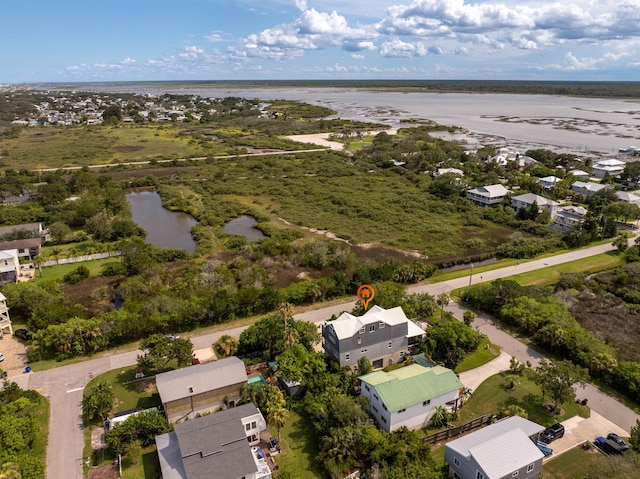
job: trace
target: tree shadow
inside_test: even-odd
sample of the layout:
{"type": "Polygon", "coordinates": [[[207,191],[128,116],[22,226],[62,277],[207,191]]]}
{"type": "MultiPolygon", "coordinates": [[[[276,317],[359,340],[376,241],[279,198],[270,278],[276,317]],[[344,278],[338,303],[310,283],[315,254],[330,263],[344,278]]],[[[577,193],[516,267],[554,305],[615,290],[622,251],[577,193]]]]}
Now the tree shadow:
{"type": "Polygon", "coordinates": [[[162,476],[158,455],[157,451],[155,449],[142,455],[142,462],[144,473],[144,479],[154,479],[161,478],[162,476]]]}

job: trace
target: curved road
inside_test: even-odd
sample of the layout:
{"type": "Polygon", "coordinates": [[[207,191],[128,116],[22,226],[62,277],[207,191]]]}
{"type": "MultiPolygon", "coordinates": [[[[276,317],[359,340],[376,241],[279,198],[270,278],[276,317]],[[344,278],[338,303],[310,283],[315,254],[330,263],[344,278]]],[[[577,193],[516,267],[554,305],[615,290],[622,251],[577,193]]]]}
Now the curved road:
{"type": "MultiPolygon", "coordinates": [[[[139,351],[131,351],[85,361],[45,371],[29,373],[10,378],[23,388],[36,389],[48,397],[51,404],[51,415],[47,463],[47,479],[72,478],[82,479],[84,437],[81,402],[83,389],[92,377],[113,369],[134,365],[139,351]]],[[[473,284],[489,281],[568,262],[613,250],[611,244],[605,244],[513,266],[473,275],[471,279],[473,284]]],[[[605,395],[589,384],[586,390],[577,391],[581,398],[587,398],[591,408],[627,431],[633,426],[640,416],[614,399],[605,395]]],[[[489,317],[479,315],[473,323],[496,344],[502,347],[504,351],[524,362],[528,360],[535,364],[541,359],[541,355],[498,328],[489,317]]],[[[469,282],[469,276],[444,282],[408,288],[410,292],[428,293],[434,296],[467,286],[469,282]]],[[[324,321],[332,315],[351,310],[355,302],[345,303],[297,314],[296,318],[318,323],[324,321]]],[[[191,338],[195,350],[207,348],[223,334],[238,335],[247,327],[242,327],[191,338]]],[[[449,305],[448,310],[461,320],[463,311],[459,305],[449,305]]]]}

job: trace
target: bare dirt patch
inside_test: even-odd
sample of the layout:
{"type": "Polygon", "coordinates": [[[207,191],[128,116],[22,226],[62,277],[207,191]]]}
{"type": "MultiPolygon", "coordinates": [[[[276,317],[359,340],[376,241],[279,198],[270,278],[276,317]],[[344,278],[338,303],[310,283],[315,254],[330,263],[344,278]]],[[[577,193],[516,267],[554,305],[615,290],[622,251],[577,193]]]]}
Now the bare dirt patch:
{"type": "Polygon", "coordinates": [[[5,360],[0,363],[0,369],[4,370],[10,376],[22,372],[27,364],[26,346],[19,340],[12,336],[5,329],[5,333],[0,340],[0,351],[5,355],[5,360]]]}
{"type": "Polygon", "coordinates": [[[116,465],[108,465],[106,466],[98,467],[90,470],[88,475],[89,479],[116,479],[119,477],[118,472],[116,465]]]}

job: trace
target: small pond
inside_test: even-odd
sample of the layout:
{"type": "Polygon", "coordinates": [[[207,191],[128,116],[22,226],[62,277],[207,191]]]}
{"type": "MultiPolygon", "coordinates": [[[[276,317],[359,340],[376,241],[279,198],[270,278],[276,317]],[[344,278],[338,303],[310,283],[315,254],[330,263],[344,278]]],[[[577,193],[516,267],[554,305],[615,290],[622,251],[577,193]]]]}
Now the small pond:
{"type": "Polygon", "coordinates": [[[159,247],[181,249],[185,250],[189,253],[194,253],[197,244],[192,238],[190,230],[197,222],[192,216],[181,212],[174,212],[164,208],[159,194],[152,190],[138,190],[128,191],[125,196],[131,207],[132,219],[147,232],[145,242],[159,247]]]}
{"type": "Polygon", "coordinates": [[[250,242],[259,240],[265,238],[265,235],[259,230],[253,227],[257,222],[253,217],[243,215],[230,221],[223,227],[223,231],[228,234],[232,234],[243,235],[250,242]]]}

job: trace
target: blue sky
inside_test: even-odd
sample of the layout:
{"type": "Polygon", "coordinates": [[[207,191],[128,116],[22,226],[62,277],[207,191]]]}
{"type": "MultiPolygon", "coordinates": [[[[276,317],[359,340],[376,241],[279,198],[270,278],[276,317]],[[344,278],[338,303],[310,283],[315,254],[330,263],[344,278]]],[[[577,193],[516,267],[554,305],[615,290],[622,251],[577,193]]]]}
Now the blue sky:
{"type": "Polygon", "coordinates": [[[0,82],[179,80],[284,79],[498,79],[541,80],[640,80],[640,0],[567,0],[559,2],[531,0],[195,0],[0,0],[0,82]]]}

